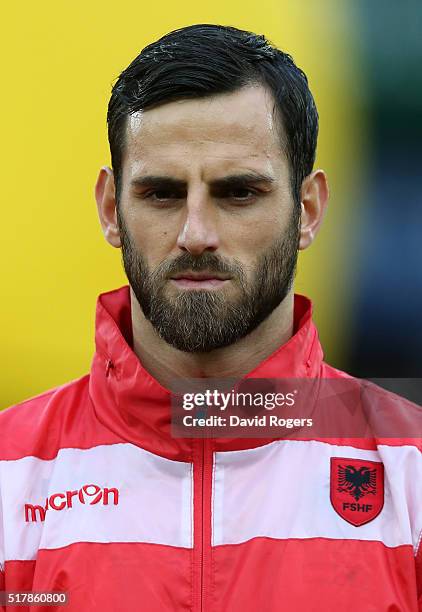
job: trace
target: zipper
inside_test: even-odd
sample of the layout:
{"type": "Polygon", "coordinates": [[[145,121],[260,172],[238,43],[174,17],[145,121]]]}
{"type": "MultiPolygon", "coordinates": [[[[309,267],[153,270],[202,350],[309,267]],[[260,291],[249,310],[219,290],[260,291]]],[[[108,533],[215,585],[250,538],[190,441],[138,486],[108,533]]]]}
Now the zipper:
{"type": "Polygon", "coordinates": [[[213,459],[212,440],[206,438],[194,440],[195,447],[194,460],[197,460],[194,464],[194,547],[193,578],[194,598],[193,611],[198,612],[207,612],[208,608],[207,603],[210,585],[211,529],[211,505],[212,483],[212,463],[213,459]]]}
{"type": "Polygon", "coordinates": [[[201,543],[202,541],[201,552],[201,612],[203,612],[204,608],[205,593],[204,582],[204,558],[205,536],[205,514],[204,510],[205,506],[204,490],[205,472],[205,440],[203,440],[202,449],[202,486],[201,488],[202,506],[201,543]]]}

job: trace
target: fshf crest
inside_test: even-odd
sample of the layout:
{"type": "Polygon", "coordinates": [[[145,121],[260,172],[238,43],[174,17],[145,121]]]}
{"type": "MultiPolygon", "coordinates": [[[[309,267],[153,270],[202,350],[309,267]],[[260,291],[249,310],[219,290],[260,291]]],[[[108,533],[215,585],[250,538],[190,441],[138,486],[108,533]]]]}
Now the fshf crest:
{"type": "Polygon", "coordinates": [[[380,513],[384,504],[384,467],[382,463],[373,461],[359,459],[331,457],[331,467],[330,498],[335,511],[345,520],[357,527],[365,524],[375,519],[380,513]]]}

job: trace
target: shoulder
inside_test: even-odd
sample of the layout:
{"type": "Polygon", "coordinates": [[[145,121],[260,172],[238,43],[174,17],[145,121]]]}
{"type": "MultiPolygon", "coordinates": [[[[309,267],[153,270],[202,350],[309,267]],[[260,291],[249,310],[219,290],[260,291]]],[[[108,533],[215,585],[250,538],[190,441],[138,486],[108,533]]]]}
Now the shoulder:
{"type": "Polygon", "coordinates": [[[78,419],[77,413],[81,414],[89,403],[88,387],[89,374],[68,383],[52,389],[5,409],[0,412],[0,460],[14,460],[30,455],[45,457],[54,453],[61,431],[70,421],[78,419]]]}
{"type": "MultiPolygon", "coordinates": [[[[409,446],[422,451],[422,407],[398,393],[392,391],[370,380],[360,379],[325,363],[324,362],[321,377],[327,380],[327,384],[337,395],[342,397],[342,401],[348,407],[364,418],[371,430],[377,445],[402,446],[409,446]]],[[[391,380],[385,382],[395,383],[391,380]]]]}
{"type": "Polygon", "coordinates": [[[330,365],[323,361],[321,371],[321,377],[324,378],[337,379],[358,380],[347,372],[340,370],[330,365]]]}

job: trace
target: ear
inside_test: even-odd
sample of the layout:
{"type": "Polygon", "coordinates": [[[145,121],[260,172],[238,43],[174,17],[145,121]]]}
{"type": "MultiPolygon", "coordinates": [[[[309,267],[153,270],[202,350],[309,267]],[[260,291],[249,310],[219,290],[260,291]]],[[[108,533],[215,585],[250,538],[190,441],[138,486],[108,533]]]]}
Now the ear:
{"type": "Polygon", "coordinates": [[[312,244],[321,226],[327,206],[329,197],[329,190],[326,176],[324,170],[316,170],[306,177],[302,183],[301,192],[301,223],[299,249],[301,250],[305,249],[312,244]]]}
{"type": "Polygon", "coordinates": [[[100,221],[105,238],[111,245],[117,248],[121,246],[120,234],[117,222],[117,215],[115,193],[115,188],[113,172],[109,167],[105,166],[100,169],[95,188],[95,195],[100,221]]]}

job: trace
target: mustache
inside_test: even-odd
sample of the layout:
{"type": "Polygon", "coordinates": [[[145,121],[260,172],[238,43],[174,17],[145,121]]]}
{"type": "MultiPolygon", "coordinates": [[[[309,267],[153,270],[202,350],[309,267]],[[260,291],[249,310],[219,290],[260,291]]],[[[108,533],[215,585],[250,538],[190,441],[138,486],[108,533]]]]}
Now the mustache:
{"type": "Polygon", "coordinates": [[[169,278],[176,274],[191,271],[199,272],[202,271],[207,271],[224,274],[244,279],[244,274],[242,266],[236,261],[229,263],[220,256],[207,252],[198,256],[194,256],[187,252],[170,261],[165,261],[160,264],[152,274],[154,280],[169,278]]]}

